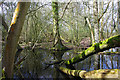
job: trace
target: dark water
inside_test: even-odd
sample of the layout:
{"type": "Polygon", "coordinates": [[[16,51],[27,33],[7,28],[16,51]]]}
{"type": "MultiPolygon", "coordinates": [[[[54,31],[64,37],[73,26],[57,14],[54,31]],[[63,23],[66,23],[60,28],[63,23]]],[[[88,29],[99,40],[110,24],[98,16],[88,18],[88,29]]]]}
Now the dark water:
{"type": "MultiPolygon", "coordinates": [[[[60,72],[54,67],[58,66],[56,67],[60,66],[56,64],[57,65],[52,65],[47,68],[47,64],[44,63],[48,63],[53,62],[56,60],[68,60],[77,55],[77,53],[73,50],[65,51],[55,52],[47,50],[39,49],[35,49],[34,51],[28,50],[23,50],[20,54],[18,58],[17,57],[16,62],[18,61],[25,56],[27,56],[25,60],[20,64],[22,65],[19,65],[19,70],[16,70],[14,76],[14,78],[40,78],[44,79],[51,78],[49,79],[58,78],[64,78],[60,72]]],[[[120,55],[112,54],[110,55],[95,55],[91,56],[84,60],[78,63],[74,64],[74,66],[76,69],[80,69],[84,70],[89,71],[97,69],[117,69],[119,68],[120,70],[120,55]]]]}

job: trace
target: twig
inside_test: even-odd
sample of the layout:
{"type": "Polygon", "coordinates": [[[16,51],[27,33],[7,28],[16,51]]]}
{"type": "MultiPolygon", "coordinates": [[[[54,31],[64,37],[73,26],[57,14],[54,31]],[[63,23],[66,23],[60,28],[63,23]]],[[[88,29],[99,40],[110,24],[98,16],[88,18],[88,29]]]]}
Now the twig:
{"type": "Polygon", "coordinates": [[[18,71],[22,78],[24,78],[24,77],[20,70],[16,65],[15,68],[17,68],[18,71]]]}
{"type": "MultiPolygon", "coordinates": [[[[37,38],[39,38],[41,33],[42,33],[43,30],[49,26],[50,25],[46,26],[41,30],[40,30],[39,34],[37,38]]],[[[32,47],[32,50],[35,48],[36,44],[39,40],[37,39],[32,47]]],[[[53,11],[50,11],[47,16],[52,12],[53,11]]]]}
{"type": "Polygon", "coordinates": [[[25,60],[28,55],[26,56],[25,56],[16,63],[15,66],[18,66],[21,62],[25,60]]]}
{"type": "Polygon", "coordinates": [[[90,9],[90,8],[85,2],[84,0],[83,3],[83,4],[88,7],[89,11],[90,9]]]}
{"type": "Polygon", "coordinates": [[[43,63],[47,65],[44,69],[45,70],[51,66],[52,65],[58,64],[62,65],[64,62],[64,60],[59,60],[61,61],[57,61],[50,63],[43,63]]]}
{"type": "Polygon", "coordinates": [[[38,10],[39,9],[49,4],[51,2],[48,3],[38,7],[37,9],[31,10],[26,14],[28,14],[38,10]]]}
{"type": "Polygon", "coordinates": [[[68,6],[72,0],[70,0],[65,7],[63,13],[61,17],[58,21],[62,19],[68,6]]]}
{"type": "Polygon", "coordinates": [[[109,1],[107,6],[105,10],[102,15],[98,18],[98,21],[100,21],[100,20],[104,15],[107,11],[108,8],[111,1],[109,1]]]}
{"type": "Polygon", "coordinates": [[[7,32],[8,32],[8,28],[9,28],[3,17],[3,16],[0,16],[1,17],[2,17],[2,24],[4,27],[6,31],[7,32]]]}

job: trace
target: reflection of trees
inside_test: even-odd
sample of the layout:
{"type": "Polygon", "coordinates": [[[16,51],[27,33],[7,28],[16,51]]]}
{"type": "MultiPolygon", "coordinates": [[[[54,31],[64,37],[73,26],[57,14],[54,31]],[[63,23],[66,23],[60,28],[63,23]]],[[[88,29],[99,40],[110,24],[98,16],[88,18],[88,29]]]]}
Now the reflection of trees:
{"type": "Polygon", "coordinates": [[[102,54],[100,54],[100,69],[103,69],[103,59],[104,55],[102,54]]]}
{"type": "Polygon", "coordinates": [[[17,57],[18,59],[22,50],[18,50],[16,53],[14,62],[18,61],[17,60],[17,57]]]}
{"type": "Polygon", "coordinates": [[[119,57],[119,55],[107,55],[103,57],[104,63],[103,63],[104,65],[105,63],[104,68],[106,64],[106,67],[109,69],[111,69],[117,68],[120,69],[118,68],[119,64],[120,61],[118,61],[119,57]]]}
{"type": "Polygon", "coordinates": [[[82,70],[90,71],[92,67],[95,67],[91,65],[94,65],[92,64],[94,61],[93,56],[90,56],[90,57],[76,64],[75,63],[75,67],[78,71],[79,70],[83,69],[82,70]]]}
{"type": "MultiPolygon", "coordinates": [[[[106,78],[104,77],[108,78],[112,77],[110,78],[114,77],[114,78],[118,76],[115,76],[119,74],[116,72],[119,72],[115,70],[118,70],[120,68],[118,67],[117,66],[118,66],[119,62],[118,64],[118,59],[117,59],[119,55],[115,55],[111,54],[113,55],[101,55],[103,57],[100,57],[100,60],[102,64],[103,64],[101,68],[104,68],[104,70],[99,69],[101,70],[96,70],[88,72],[88,73],[90,74],[86,74],[87,72],[83,73],[84,75],[85,73],[87,77],[85,78],[88,78],[88,75],[90,75],[89,79],[90,78],[92,77],[93,79],[93,75],[98,77],[98,75],[100,79],[100,75],[102,79],[103,77],[106,78]],[[118,68],[118,69],[114,69],[114,68],[118,68]],[[117,65],[116,67],[116,62],[117,64],[117,65]],[[113,72],[115,73],[110,73],[113,72]]],[[[91,56],[91,58],[90,58],[85,59],[85,60],[80,62],[78,65],[80,65],[81,69],[77,70],[79,69],[75,70],[69,69],[68,68],[60,67],[59,69],[65,73],[72,76],[78,76],[83,77],[80,75],[82,75],[82,71],[84,71],[83,68],[87,71],[87,69],[91,64],[89,65],[90,60],[92,63],[93,64],[94,64],[94,60],[95,62],[94,56],[100,56],[100,55],[95,55],[93,56],[91,56]],[[94,59],[93,62],[91,59],[92,57],[92,59],[94,59]],[[77,73],[79,74],[74,74],[77,73]],[[88,64],[89,66],[87,66],[88,64]]],[[[96,66],[98,69],[98,66],[100,66],[100,64],[95,66],[93,66],[95,70],[96,66]]]]}
{"type": "Polygon", "coordinates": [[[96,60],[95,57],[93,56],[97,56],[99,55],[95,55],[91,56],[85,60],[80,62],[75,65],[76,69],[79,70],[83,69],[87,71],[90,71],[96,69],[100,69],[98,68],[103,69],[112,69],[116,68],[119,69],[120,67],[119,62],[120,64],[120,57],[119,59],[120,56],[115,54],[116,55],[107,55],[101,54],[100,56],[99,54],[100,58],[99,62],[97,62],[99,60],[96,61],[97,63],[98,64],[94,64],[95,59],[96,60]]]}
{"type": "MultiPolygon", "coordinates": [[[[59,61],[63,60],[62,59],[63,54],[67,51],[53,51],[53,54],[52,52],[54,59],[54,60],[59,61]]],[[[57,68],[61,66],[58,64],[54,64],[54,74],[53,75],[55,76],[53,76],[55,80],[59,80],[58,79],[60,75],[60,74],[57,68]]]]}
{"type": "Polygon", "coordinates": [[[101,69],[103,69],[103,59],[104,55],[101,55],[101,69]]]}
{"type": "Polygon", "coordinates": [[[89,65],[89,69],[88,67],[89,71],[91,67],[91,58],[90,56],[89,65]]]}
{"type": "Polygon", "coordinates": [[[100,69],[100,55],[94,55],[94,70],[96,70],[100,69]]]}
{"type": "Polygon", "coordinates": [[[112,55],[110,56],[109,56],[111,64],[112,70],[114,68],[113,59],[113,55],[112,55]]]}
{"type": "Polygon", "coordinates": [[[105,64],[104,66],[105,68],[105,66],[106,64],[106,66],[109,70],[110,68],[107,62],[108,60],[109,62],[109,59],[107,55],[103,57],[103,61],[104,63],[102,64],[105,64]]]}
{"type": "MultiPolygon", "coordinates": [[[[50,77],[55,78],[57,79],[62,77],[56,67],[60,67],[59,65],[61,64],[57,63],[59,64],[54,64],[54,69],[53,66],[51,66],[45,70],[42,69],[45,68],[44,62],[55,61],[61,61],[63,57],[64,54],[65,58],[67,56],[72,56],[72,57],[78,54],[73,54],[73,51],[71,54],[71,51],[65,52],[66,51],[61,52],[63,51],[55,52],[51,52],[46,50],[42,50],[38,49],[39,50],[34,50],[34,52],[32,51],[27,51],[26,54],[29,54],[26,59],[23,63],[21,69],[20,69],[22,73],[25,78],[37,78],[41,77],[45,78],[46,76],[46,78],[50,77]],[[69,55],[65,54],[63,53],[69,53],[69,55]]],[[[93,70],[96,67],[98,68],[98,66],[101,66],[102,70],[104,67],[104,69],[119,68],[120,64],[119,66],[120,59],[119,58],[120,56],[118,55],[99,55],[100,56],[101,65],[99,64],[95,65],[97,66],[92,66],[94,65],[94,60],[95,62],[94,56],[96,56],[98,55],[94,55],[92,56],[91,56],[79,63],[75,64],[75,68],[77,69],[81,69],[79,70],[83,69],[87,71],[93,70]],[[116,68],[115,66],[117,64],[116,68]],[[116,64],[114,63],[116,62],[116,64]]],[[[25,52],[20,54],[23,56],[25,55],[25,52]]]]}
{"type": "Polygon", "coordinates": [[[46,60],[47,58],[48,62],[51,58],[52,60],[52,56],[51,56],[49,51],[45,50],[42,50],[38,49],[36,50],[33,51],[35,52],[31,51],[26,52],[29,54],[25,61],[23,62],[22,67],[22,72],[24,75],[24,76],[28,78],[28,77],[37,78],[38,78],[44,75],[49,74],[51,74],[49,73],[52,71],[51,70],[50,68],[49,70],[50,72],[49,71],[47,74],[43,69],[45,67],[44,63],[46,60]]]}
{"type": "Polygon", "coordinates": [[[56,51],[52,53],[54,57],[54,59],[59,61],[63,59],[62,58],[63,54],[67,51],[56,51]]]}
{"type": "Polygon", "coordinates": [[[120,55],[118,55],[117,58],[117,68],[120,69],[120,55]]]}

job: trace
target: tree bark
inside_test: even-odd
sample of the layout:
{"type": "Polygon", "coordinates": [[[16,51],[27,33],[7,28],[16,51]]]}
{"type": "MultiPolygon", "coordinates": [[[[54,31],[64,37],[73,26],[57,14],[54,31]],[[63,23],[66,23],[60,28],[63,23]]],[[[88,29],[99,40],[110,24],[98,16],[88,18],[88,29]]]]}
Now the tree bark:
{"type": "Polygon", "coordinates": [[[56,43],[57,45],[58,39],[60,43],[60,38],[59,29],[59,25],[58,20],[59,16],[58,11],[58,2],[52,2],[53,14],[53,18],[54,22],[53,20],[54,24],[53,31],[55,40],[54,38],[54,46],[56,43]]]}
{"type": "Polygon", "coordinates": [[[118,0],[118,17],[117,22],[118,22],[117,26],[118,30],[118,34],[120,34],[120,1],[118,0]]]}
{"type": "MultiPolygon", "coordinates": [[[[102,19],[101,22],[101,34],[100,32],[101,36],[101,40],[102,42],[104,38],[103,33],[104,28],[103,23],[104,19],[103,21],[103,17],[100,19],[102,19]]],[[[101,12],[103,15],[103,9],[104,5],[103,7],[104,3],[103,0],[102,0],[101,5],[102,9],[101,12]]]]}
{"type": "Polygon", "coordinates": [[[97,0],[94,0],[93,2],[93,6],[94,18],[94,30],[95,42],[99,42],[99,26],[98,13],[98,4],[97,0]]]}
{"type": "Polygon", "coordinates": [[[71,59],[65,62],[66,64],[67,65],[74,64],[85,59],[90,56],[94,54],[98,54],[96,53],[101,52],[108,49],[116,47],[120,47],[120,34],[109,38],[105,40],[100,42],[101,43],[96,43],[94,44],[90,47],[84,51],[78,53],[81,53],[75,57],[74,57],[71,59]]]}
{"type": "Polygon", "coordinates": [[[7,78],[12,78],[13,76],[14,61],[16,50],[19,38],[22,28],[22,27],[24,23],[25,17],[27,13],[27,11],[30,5],[30,2],[19,2],[18,1],[17,6],[15,10],[13,18],[10,27],[11,25],[10,30],[8,33],[8,36],[7,37],[5,46],[3,54],[2,65],[3,68],[5,68],[5,73],[7,78]]]}
{"type": "Polygon", "coordinates": [[[92,42],[93,45],[95,43],[94,36],[91,24],[88,18],[86,18],[86,20],[89,26],[91,34],[92,42]]]}
{"type": "Polygon", "coordinates": [[[89,80],[93,80],[91,79],[95,80],[97,78],[105,78],[103,79],[110,78],[118,78],[118,74],[119,76],[118,71],[120,71],[120,69],[103,69],[95,70],[87,72],[84,70],[72,70],[67,68],[61,67],[60,66],[59,70],[68,75],[72,76],[79,77],[87,79],[88,78],[92,78],[89,80]]]}
{"type": "Polygon", "coordinates": [[[54,25],[53,30],[54,37],[53,46],[55,49],[56,50],[62,50],[67,48],[62,44],[62,42],[60,37],[59,28],[59,19],[58,6],[58,2],[56,0],[52,2],[53,14],[53,21],[54,25]]]}
{"type": "MultiPolygon", "coordinates": [[[[4,16],[0,16],[2,17],[2,24],[4,27],[6,31],[7,32],[8,32],[8,28],[9,28],[3,17],[4,16]]],[[[17,48],[19,50],[21,50],[22,49],[20,45],[18,43],[17,48]]]]}

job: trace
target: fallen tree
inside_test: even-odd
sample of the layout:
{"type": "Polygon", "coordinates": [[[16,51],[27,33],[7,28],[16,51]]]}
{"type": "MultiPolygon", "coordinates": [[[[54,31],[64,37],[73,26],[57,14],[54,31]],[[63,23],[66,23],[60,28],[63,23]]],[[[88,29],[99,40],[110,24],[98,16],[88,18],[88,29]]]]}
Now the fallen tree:
{"type": "MultiPolygon", "coordinates": [[[[94,54],[98,54],[98,52],[101,52],[108,49],[116,47],[120,47],[120,35],[116,35],[116,36],[111,37],[105,40],[98,43],[93,44],[91,47],[84,51],[78,53],[80,54],[78,55],[77,56],[72,58],[72,59],[65,61],[67,60],[63,60],[59,62],[62,63],[61,62],[65,63],[68,68],[60,67],[58,69],[59,71],[68,75],[79,78],[79,77],[82,78],[86,78],[84,79],[89,78],[94,78],[92,79],[99,78],[118,78],[118,70],[120,73],[120,69],[102,69],[90,71],[88,72],[84,70],[75,70],[74,66],[71,65],[81,61],[94,54]]],[[[56,62],[58,63],[53,63],[49,65],[55,64],[60,63],[56,62]]]]}
{"type": "Polygon", "coordinates": [[[98,43],[93,44],[92,46],[85,50],[81,52],[77,52],[80,53],[75,57],[72,58],[72,59],[65,61],[65,64],[68,65],[74,64],[85,59],[90,56],[94,54],[98,54],[96,53],[101,52],[107,50],[111,48],[118,47],[120,47],[120,34],[115,36],[114,36],[107,39],[98,43]]]}
{"type": "Polygon", "coordinates": [[[72,70],[67,68],[61,67],[60,66],[59,70],[66,74],[74,77],[75,75],[75,77],[88,78],[95,78],[93,79],[98,78],[107,78],[105,79],[110,78],[118,78],[118,74],[119,76],[118,71],[120,72],[120,69],[102,69],[90,71],[88,72],[84,70],[72,70]]]}

